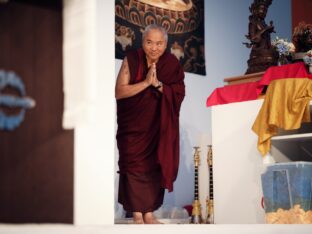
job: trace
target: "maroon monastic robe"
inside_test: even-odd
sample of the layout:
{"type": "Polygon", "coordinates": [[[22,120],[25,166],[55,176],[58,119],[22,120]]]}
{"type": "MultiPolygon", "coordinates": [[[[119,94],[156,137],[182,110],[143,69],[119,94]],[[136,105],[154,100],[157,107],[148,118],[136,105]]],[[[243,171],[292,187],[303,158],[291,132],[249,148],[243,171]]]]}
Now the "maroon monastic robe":
{"type": "MultiPolygon", "coordinates": [[[[123,205],[125,210],[133,212],[137,211],[144,212],[148,212],[156,210],[163,203],[164,188],[173,191],[173,183],[177,176],[179,161],[179,117],[180,107],[185,94],[184,77],[184,73],[177,59],[171,53],[164,53],[160,58],[156,66],[157,77],[163,84],[163,93],[151,86],[131,97],[117,100],[117,119],[118,127],[116,139],[119,152],[119,170],[120,176],[118,201],[123,205]]],[[[130,85],[144,80],[148,71],[144,50],[140,50],[128,52],[127,57],[130,73],[130,85]]]]}

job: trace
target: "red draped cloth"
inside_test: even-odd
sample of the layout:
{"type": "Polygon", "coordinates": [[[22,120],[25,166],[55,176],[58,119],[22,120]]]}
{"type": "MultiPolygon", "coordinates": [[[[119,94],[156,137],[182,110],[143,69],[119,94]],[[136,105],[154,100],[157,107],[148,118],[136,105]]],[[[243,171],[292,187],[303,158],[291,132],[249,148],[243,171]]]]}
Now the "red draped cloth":
{"type": "Polygon", "coordinates": [[[308,74],[303,61],[298,63],[291,64],[280,66],[273,66],[267,69],[265,73],[262,77],[260,81],[254,82],[250,82],[241,84],[225,86],[220,88],[215,89],[212,93],[208,98],[206,104],[208,106],[237,102],[253,100],[257,99],[261,93],[264,87],[269,85],[270,82],[277,79],[294,78],[312,78],[312,76],[308,74]]]}
{"type": "MultiPolygon", "coordinates": [[[[150,212],[156,210],[163,203],[164,189],[165,188],[172,192],[174,182],[177,176],[179,160],[179,113],[181,104],[185,95],[184,78],[184,73],[177,59],[169,53],[165,53],[160,58],[156,66],[157,77],[163,84],[163,93],[151,86],[139,93],[131,97],[117,100],[117,120],[118,128],[116,137],[119,154],[119,172],[120,174],[118,200],[124,207],[124,209],[130,212],[150,212]]],[[[148,71],[146,58],[143,49],[129,52],[127,56],[130,72],[130,84],[134,84],[145,79],[148,71]]]]}

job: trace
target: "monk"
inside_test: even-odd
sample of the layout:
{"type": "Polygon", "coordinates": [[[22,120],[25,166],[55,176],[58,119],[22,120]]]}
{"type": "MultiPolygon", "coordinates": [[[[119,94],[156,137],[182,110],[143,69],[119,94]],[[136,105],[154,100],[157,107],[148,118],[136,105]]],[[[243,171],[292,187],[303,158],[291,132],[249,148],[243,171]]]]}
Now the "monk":
{"type": "Polygon", "coordinates": [[[139,224],[156,224],[160,222],[153,216],[153,212],[163,204],[164,190],[168,189],[170,193],[173,189],[173,183],[177,176],[179,160],[179,115],[181,104],[185,96],[184,75],[183,69],[175,56],[165,51],[167,46],[168,36],[165,29],[156,25],[148,25],[143,33],[142,48],[137,50],[128,52],[124,59],[116,81],[115,95],[117,100],[117,121],[118,127],[116,136],[119,153],[119,183],[118,200],[127,212],[132,212],[134,223],[139,224]]]}

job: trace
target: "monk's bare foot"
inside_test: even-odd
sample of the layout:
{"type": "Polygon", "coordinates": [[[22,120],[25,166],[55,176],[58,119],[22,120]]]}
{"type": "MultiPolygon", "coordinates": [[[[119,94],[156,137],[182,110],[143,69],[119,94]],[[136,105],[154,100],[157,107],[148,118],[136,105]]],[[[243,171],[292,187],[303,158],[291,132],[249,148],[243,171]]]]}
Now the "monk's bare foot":
{"type": "Polygon", "coordinates": [[[155,218],[152,212],[147,212],[149,213],[145,213],[144,216],[144,223],[147,224],[163,224],[155,218]]]}
{"type": "Polygon", "coordinates": [[[143,216],[141,212],[133,212],[133,218],[134,224],[144,224],[143,216]]]}

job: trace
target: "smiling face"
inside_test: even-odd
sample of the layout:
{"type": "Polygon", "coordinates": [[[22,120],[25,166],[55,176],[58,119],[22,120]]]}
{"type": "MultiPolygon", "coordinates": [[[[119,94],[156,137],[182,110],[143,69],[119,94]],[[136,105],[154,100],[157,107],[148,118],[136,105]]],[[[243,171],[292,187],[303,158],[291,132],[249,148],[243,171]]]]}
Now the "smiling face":
{"type": "Polygon", "coordinates": [[[146,55],[147,60],[149,64],[156,62],[154,63],[156,63],[160,57],[165,51],[167,46],[167,42],[165,39],[163,32],[157,29],[151,29],[151,30],[147,32],[143,39],[143,49],[146,55]]]}

